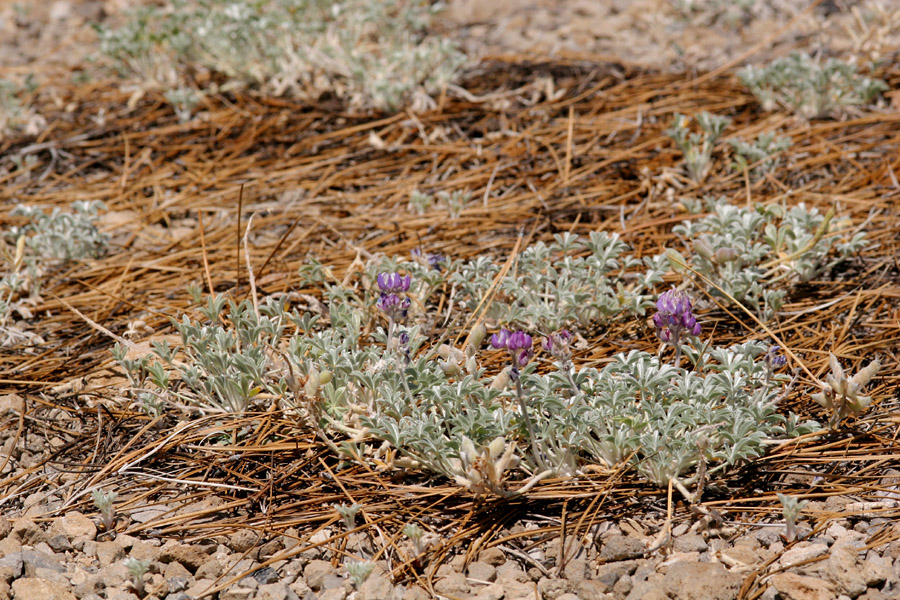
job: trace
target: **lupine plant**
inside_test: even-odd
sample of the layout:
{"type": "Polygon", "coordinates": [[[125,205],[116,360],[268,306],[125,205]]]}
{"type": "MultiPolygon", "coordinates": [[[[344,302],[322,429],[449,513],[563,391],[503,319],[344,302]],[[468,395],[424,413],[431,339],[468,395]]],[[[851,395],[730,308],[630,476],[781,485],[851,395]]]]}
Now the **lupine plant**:
{"type": "Polygon", "coordinates": [[[231,411],[246,410],[258,397],[284,399],[291,414],[312,426],[321,440],[342,457],[388,468],[416,469],[442,475],[474,493],[504,496],[523,493],[548,476],[573,476],[597,465],[630,468],[659,486],[675,479],[686,484],[760,456],[771,443],[818,427],[776,410],[787,378],[777,372],[784,364],[778,353],[760,341],[722,348],[707,340],[699,344],[700,321],[686,292],[670,290],[656,297],[651,290],[663,271],[659,260],[645,261],[646,273],[633,272],[640,263],[624,254],[625,246],[614,237],[596,233],[586,241],[559,235],[554,246],[535,245],[518,256],[515,276],[503,277],[491,291],[499,266],[484,261],[434,260],[420,250],[410,258],[372,258],[354,279],[341,282],[313,259],[300,270],[305,285],[319,288],[322,300],[309,301],[307,310],[288,313],[283,301],[238,304],[214,296],[201,311],[201,322],[186,316],[177,322],[183,343],[178,359],[174,350],[161,345],[154,350],[160,361],[144,366],[132,364],[134,387],[154,388],[174,406],[214,406],[231,411]],[[572,359],[573,333],[559,325],[590,326],[596,322],[637,317],[655,304],[658,312],[649,319],[665,349],[673,348],[671,361],[639,350],[615,354],[605,366],[578,368],[572,359]],[[499,309],[483,310],[479,321],[454,337],[453,332],[489,293],[499,309]],[[455,301],[450,312],[437,314],[438,292],[452,287],[455,301]],[[533,353],[536,333],[543,333],[540,356],[533,353]],[[234,396],[215,382],[235,381],[234,396]],[[172,370],[179,375],[165,382],[161,372],[172,370]],[[282,343],[288,321],[294,332],[282,343]]]}
{"type": "Polygon", "coordinates": [[[111,58],[121,74],[136,75],[153,86],[178,90],[183,86],[188,72],[197,66],[223,74],[230,80],[227,86],[264,85],[276,94],[291,93],[304,98],[316,99],[328,90],[356,105],[394,110],[409,99],[416,106],[427,109],[435,104],[427,95],[436,93],[454,79],[465,58],[449,39],[427,34],[426,28],[437,5],[399,0],[376,2],[369,0],[275,0],[267,3],[250,0],[201,0],[197,2],[174,1],[170,8],[142,7],[120,28],[97,27],[103,53],[111,58]]]}
{"type": "Polygon", "coordinates": [[[671,291],[659,301],[659,314],[652,320],[662,340],[675,347],[676,355],[689,357],[690,370],[638,351],[618,355],[604,369],[575,369],[567,357],[568,331],[549,334],[542,347],[558,362],[547,374],[536,374],[530,333],[504,328],[491,336],[491,347],[506,353],[506,366],[491,377],[475,362],[464,370],[444,368],[430,357],[455,355],[461,361],[471,354],[446,344],[430,350],[416,324],[409,329],[409,363],[391,359],[399,350],[379,345],[363,347],[356,331],[343,327],[292,339],[290,354],[301,373],[329,372],[329,383],[317,389],[314,405],[323,407],[322,426],[352,437],[340,449],[349,456],[363,457],[368,452],[362,444],[369,436],[386,442],[372,456],[395,467],[423,469],[444,475],[475,492],[504,495],[520,492],[549,474],[572,476],[593,462],[613,466],[625,462],[656,484],[665,485],[670,478],[683,477],[701,462],[712,464],[710,473],[745,462],[763,453],[767,445],[781,437],[816,429],[816,423],[800,424],[795,416],[780,416],[776,405],[785,379],[774,372],[784,364],[764,343],[752,342],[731,348],[693,347],[700,326],[684,293],[671,291]],[[510,493],[509,485],[518,469],[528,476],[524,486],[510,493]],[[522,440],[531,451],[519,457],[515,440],[522,440]]]}
{"type": "Polygon", "coordinates": [[[787,495],[777,492],[777,496],[783,507],[782,511],[786,526],[785,538],[788,543],[795,541],[797,537],[797,519],[801,514],[807,505],[807,501],[801,501],[796,497],[787,495]]]}
{"type": "Polygon", "coordinates": [[[115,529],[116,517],[116,511],[114,503],[117,497],[116,492],[107,492],[101,489],[95,489],[92,493],[92,501],[100,513],[103,524],[106,531],[112,531],[115,529]]]}
{"type": "Polygon", "coordinates": [[[675,348],[675,354],[674,365],[679,367],[683,340],[688,336],[699,336],[701,332],[701,326],[692,312],[692,303],[689,297],[683,292],[672,289],[660,295],[656,305],[657,311],[653,317],[653,323],[656,329],[656,334],[660,341],[675,348]]]}
{"type": "Polygon", "coordinates": [[[134,590],[136,595],[142,599],[145,595],[145,576],[150,567],[150,561],[142,560],[130,557],[125,560],[125,566],[131,579],[131,585],[134,590]]]}
{"type": "Polygon", "coordinates": [[[351,505],[341,504],[335,506],[335,510],[343,520],[345,528],[350,531],[356,528],[356,517],[362,506],[357,503],[351,505]]]}
{"type": "Polygon", "coordinates": [[[762,105],[763,110],[770,111],[780,106],[808,119],[829,116],[846,107],[868,104],[878,94],[889,89],[883,81],[861,76],[854,65],[832,58],[823,61],[811,57],[805,53],[796,52],[787,57],[776,60],[764,67],[750,65],[738,71],[738,76],[762,105]]]}
{"type": "Polygon", "coordinates": [[[376,303],[377,307],[384,312],[388,319],[387,344],[392,345],[394,330],[397,324],[406,320],[411,302],[409,297],[402,297],[398,294],[408,292],[411,281],[410,275],[402,276],[395,272],[393,273],[380,273],[377,278],[377,282],[380,289],[380,295],[376,303]]]}
{"type": "Polygon", "coordinates": [[[454,220],[458,219],[462,211],[468,203],[471,198],[471,192],[468,190],[455,190],[451,192],[445,191],[438,192],[437,197],[446,207],[450,218],[454,220]]]}
{"type": "Polygon", "coordinates": [[[418,215],[424,215],[433,203],[433,197],[416,189],[410,195],[409,203],[408,204],[410,211],[418,215]]]}
{"type": "Polygon", "coordinates": [[[725,129],[731,122],[730,118],[703,111],[695,117],[702,133],[692,132],[689,127],[689,119],[685,115],[676,114],[670,127],[666,133],[676,144],[682,152],[689,175],[694,181],[701,183],[706,179],[711,167],[712,153],[716,143],[725,129]]]}
{"type": "Polygon", "coordinates": [[[542,464],[542,458],[540,450],[536,445],[538,440],[531,420],[528,413],[527,402],[521,381],[520,369],[526,365],[533,355],[532,338],[529,334],[519,331],[512,332],[506,329],[501,329],[500,332],[491,336],[491,346],[496,349],[507,350],[511,363],[508,368],[509,378],[514,384],[523,422],[527,429],[529,438],[533,443],[534,457],[537,464],[542,464]]]}
{"type": "Polygon", "coordinates": [[[410,523],[403,528],[403,532],[409,539],[412,545],[413,551],[415,556],[420,556],[426,551],[425,536],[425,531],[415,523],[410,523]]]}
{"type": "MultiPolygon", "coordinates": [[[[270,298],[256,307],[248,300],[237,303],[222,296],[214,296],[198,311],[200,318],[196,320],[186,315],[172,323],[181,336],[180,352],[184,360],[177,360],[175,350],[165,341],[151,343],[153,354],[129,360],[124,348],[117,344],[113,349],[113,356],[125,370],[138,406],[154,416],[164,411],[166,406],[188,407],[204,412],[242,412],[248,409],[257,397],[273,398],[282,396],[288,392],[290,376],[285,358],[279,359],[278,343],[282,336],[287,322],[296,316],[285,312],[284,303],[270,298]],[[171,377],[170,371],[177,373],[177,377],[171,377]]],[[[199,301],[199,292],[194,289],[195,299],[199,301]]]]}
{"type": "Polygon", "coordinates": [[[22,323],[9,323],[15,313],[27,320],[33,316],[29,307],[38,301],[44,275],[48,267],[60,261],[100,257],[106,253],[108,236],[100,232],[96,225],[97,212],[105,206],[99,201],[77,201],[72,204],[72,212],[54,208],[49,215],[41,207],[18,205],[9,214],[28,218],[28,223],[10,228],[4,237],[14,242],[14,249],[10,249],[5,240],[0,240],[0,253],[2,260],[0,275],[0,346],[11,346],[21,342],[42,343],[42,338],[25,330],[22,323]]]}
{"type": "Polygon", "coordinates": [[[835,427],[845,418],[861,413],[871,403],[871,397],[860,394],[862,390],[881,369],[880,359],[876,358],[854,375],[849,378],[834,354],[829,354],[829,364],[831,371],[826,377],[825,382],[821,383],[821,391],[812,395],[812,399],[831,412],[830,426],[835,427]]]}
{"type": "Polygon", "coordinates": [[[375,567],[375,563],[370,561],[354,561],[346,563],[346,568],[352,584],[357,590],[364,583],[375,567]]]}
{"type": "Polygon", "coordinates": [[[706,282],[700,282],[703,287],[727,303],[730,297],[748,307],[761,319],[770,319],[782,306],[787,292],[793,283],[809,281],[866,246],[865,232],[830,231],[834,213],[824,215],[814,208],[807,208],[802,202],[788,208],[779,205],[758,205],[753,208],[732,205],[723,199],[708,199],[705,207],[711,214],[702,218],[683,222],[672,229],[686,241],[690,240],[691,253],[686,264],[716,286],[711,289],[706,282]]]}
{"type": "Polygon", "coordinates": [[[55,208],[48,215],[39,207],[20,204],[13,209],[10,215],[26,217],[30,223],[22,227],[13,227],[9,235],[15,239],[24,234],[27,240],[27,245],[39,256],[45,259],[58,259],[67,260],[87,258],[99,258],[105,254],[109,236],[100,232],[96,225],[98,211],[106,208],[102,201],[74,201],[71,212],[55,208]]]}
{"type": "Polygon", "coordinates": [[[747,142],[740,138],[728,140],[735,154],[734,169],[742,171],[752,164],[758,164],[752,171],[754,177],[758,178],[771,171],[778,165],[781,155],[792,146],[792,139],[788,136],[776,136],[771,132],[763,132],[758,135],[755,141],[747,142]]]}

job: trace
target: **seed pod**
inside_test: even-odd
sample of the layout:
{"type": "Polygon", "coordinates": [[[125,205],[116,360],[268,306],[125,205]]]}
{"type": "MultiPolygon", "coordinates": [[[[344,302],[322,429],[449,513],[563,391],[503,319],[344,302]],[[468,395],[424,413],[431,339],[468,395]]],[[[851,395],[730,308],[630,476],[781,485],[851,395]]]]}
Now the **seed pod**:
{"type": "Polygon", "coordinates": [[[713,260],[714,251],[708,240],[704,237],[700,237],[694,241],[694,250],[701,256],[709,260],[713,260]]]}
{"type": "Polygon", "coordinates": [[[476,357],[472,356],[468,358],[465,364],[466,368],[466,372],[470,375],[474,376],[477,372],[478,367],[476,357]]]}
{"type": "Polygon", "coordinates": [[[716,263],[722,264],[735,261],[739,258],[738,252],[734,248],[727,247],[723,248],[716,250],[714,255],[716,263]]]}
{"type": "Polygon", "coordinates": [[[456,375],[460,372],[459,366],[457,362],[452,360],[445,361],[439,361],[439,366],[445,375],[452,376],[456,375]]]}
{"type": "Polygon", "coordinates": [[[490,386],[491,389],[500,391],[504,390],[509,385],[510,377],[508,369],[505,369],[495,376],[490,386]]]}
{"type": "Polygon", "coordinates": [[[880,359],[876,358],[865,367],[852,377],[851,382],[858,385],[861,388],[868,384],[871,379],[877,374],[881,367],[880,359]]]}
{"type": "Polygon", "coordinates": [[[479,323],[471,330],[469,338],[469,345],[474,347],[476,349],[481,346],[485,338],[487,333],[487,328],[481,323],[479,323]]]}
{"type": "Polygon", "coordinates": [[[317,369],[314,366],[310,371],[304,389],[305,392],[308,397],[314,397],[317,395],[320,385],[320,375],[317,369]]]}

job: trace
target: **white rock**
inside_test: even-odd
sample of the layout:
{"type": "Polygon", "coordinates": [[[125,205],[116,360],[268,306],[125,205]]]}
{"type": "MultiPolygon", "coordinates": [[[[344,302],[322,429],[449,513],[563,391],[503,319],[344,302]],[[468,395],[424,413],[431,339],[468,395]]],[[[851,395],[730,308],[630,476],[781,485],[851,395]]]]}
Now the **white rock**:
{"type": "Polygon", "coordinates": [[[75,595],[70,590],[68,586],[58,583],[31,577],[29,578],[19,578],[12,583],[12,592],[16,600],[77,600],[75,595]]]}
{"type": "Polygon", "coordinates": [[[800,542],[789,550],[785,551],[779,559],[778,564],[782,567],[786,568],[792,565],[800,563],[816,557],[824,555],[828,552],[828,545],[823,543],[800,542]]]}

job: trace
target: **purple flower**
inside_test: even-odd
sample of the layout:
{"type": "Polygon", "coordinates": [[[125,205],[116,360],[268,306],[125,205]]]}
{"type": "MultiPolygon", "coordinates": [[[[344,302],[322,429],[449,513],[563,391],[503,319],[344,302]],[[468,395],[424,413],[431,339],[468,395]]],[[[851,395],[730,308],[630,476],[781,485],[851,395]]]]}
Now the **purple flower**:
{"type": "Polygon", "coordinates": [[[568,330],[563,329],[542,339],[541,345],[543,350],[552,356],[559,359],[566,359],[569,355],[569,344],[572,336],[568,330]]]}
{"type": "Polygon", "coordinates": [[[512,332],[504,328],[498,333],[491,336],[491,345],[496,349],[506,349],[509,353],[513,361],[515,367],[521,367],[525,365],[531,357],[533,353],[532,347],[533,341],[531,336],[525,332],[519,331],[512,332]]]}
{"type": "Polygon", "coordinates": [[[766,354],[765,361],[771,370],[777,369],[783,367],[787,361],[786,357],[780,353],[780,347],[777,345],[771,345],[766,354]]]}
{"type": "Polygon", "coordinates": [[[491,345],[496,349],[506,349],[512,351],[526,349],[530,349],[532,345],[532,339],[530,335],[521,331],[512,332],[504,328],[499,333],[491,335],[491,345]]]}
{"type": "Polygon", "coordinates": [[[491,344],[493,348],[498,349],[506,349],[507,345],[507,341],[509,337],[510,332],[504,328],[500,330],[500,332],[491,336],[491,344]]]}
{"type": "Polygon", "coordinates": [[[416,248],[411,251],[412,256],[417,262],[426,264],[430,267],[438,271],[442,271],[442,266],[446,259],[443,255],[436,253],[428,253],[423,255],[423,253],[420,248],[416,248]]]}
{"type": "Polygon", "coordinates": [[[700,335],[701,327],[692,312],[692,304],[690,298],[683,292],[673,289],[661,294],[657,302],[657,312],[653,317],[653,322],[660,340],[666,343],[678,345],[682,336],[686,334],[696,336],[700,335]]]}
{"type": "Polygon", "coordinates": [[[383,294],[395,294],[408,291],[411,283],[411,278],[409,275],[403,276],[395,272],[390,273],[379,273],[377,277],[377,282],[380,289],[383,294]]]}
{"type": "Polygon", "coordinates": [[[446,259],[443,255],[438,254],[434,253],[429,253],[427,256],[427,261],[429,266],[438,271],[442,271],[442,266],[446,259]]]}
{"type": "Polygon", "coordinates": [[[407,317],[409,308],[411,303],[409,298],[401,298],[393,293],[382,293],[376,303],[376,306],[380,309],[393,321],[402,321],[407,317]]]}

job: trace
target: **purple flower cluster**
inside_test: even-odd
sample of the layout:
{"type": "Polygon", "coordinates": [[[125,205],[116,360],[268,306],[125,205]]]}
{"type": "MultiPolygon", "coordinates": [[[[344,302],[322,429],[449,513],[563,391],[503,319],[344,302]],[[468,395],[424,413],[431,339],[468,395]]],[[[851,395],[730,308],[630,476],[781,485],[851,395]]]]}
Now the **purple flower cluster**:
{"type": "Polygon", "coordinates": [[[563,329],[555,333],[551,334],[547,337],[542,339],[541,345],[543,350],[555,358],[563,360],[567,360],[570,357],[569,346],[572,336],[568,330],[563,329]]]}
{"type": "Polygon", "coordinates": [[[780,353],[780,347],[777,345],[772,345],[766,354],[765,361],[768,367],[773,370],[783,367],[787,361],[786,357],[780,353]]]}
{"type": "Polygon", "coordinates": [[[513,361],[513,368],[524,367],[533,354],[532,345],[532,337],[527,333],[520,331],[512,332],[504,328],[499,333],[491,335],[491,346],[496,349],[506,349],[509,353],[513,361]]]}
{"type": "Polygon", "coordinates": [[[396,322],[404,320],[407,316],[411,302],[408,297],[402,298],[396,294],[407,292],[410,286],[411,280],[410,275],[402,276],[395,272],[393,273],[380,273],[377,277],[377,281],[381,294],[375,305],[386,314],[391,321],[396,322]]]}
{"type": "Polygon", "coordinates": [[[653,322],[656,328],[657,335],[661,341],[678,347],[682,336],[686,334],[697,336],[701,333],[701,327],[692,312],[692,304],[690,298],[683,292],[673,289],[661,294],[657,302],[657,312],[653,317],[653,322]]]}
{"type": "Polygon", "coordinates": [[[398,273],[394,272],[392,273],[379,273],[377,277],[377,282],[382,294],[395,294],[409,291],[411,280],[410,275],[402,276],[398,273]]]}
{"type": "Polygon", "coordinates": [[[423,255],[422,251],[417,248],[411,251],[412,256],[418,261],[420,262],[424,261],[430,267],[438,271],[442,271],[443,263],[446,262],[446,258],[442,255],[437,253],[428,253],[423,255]]]}

